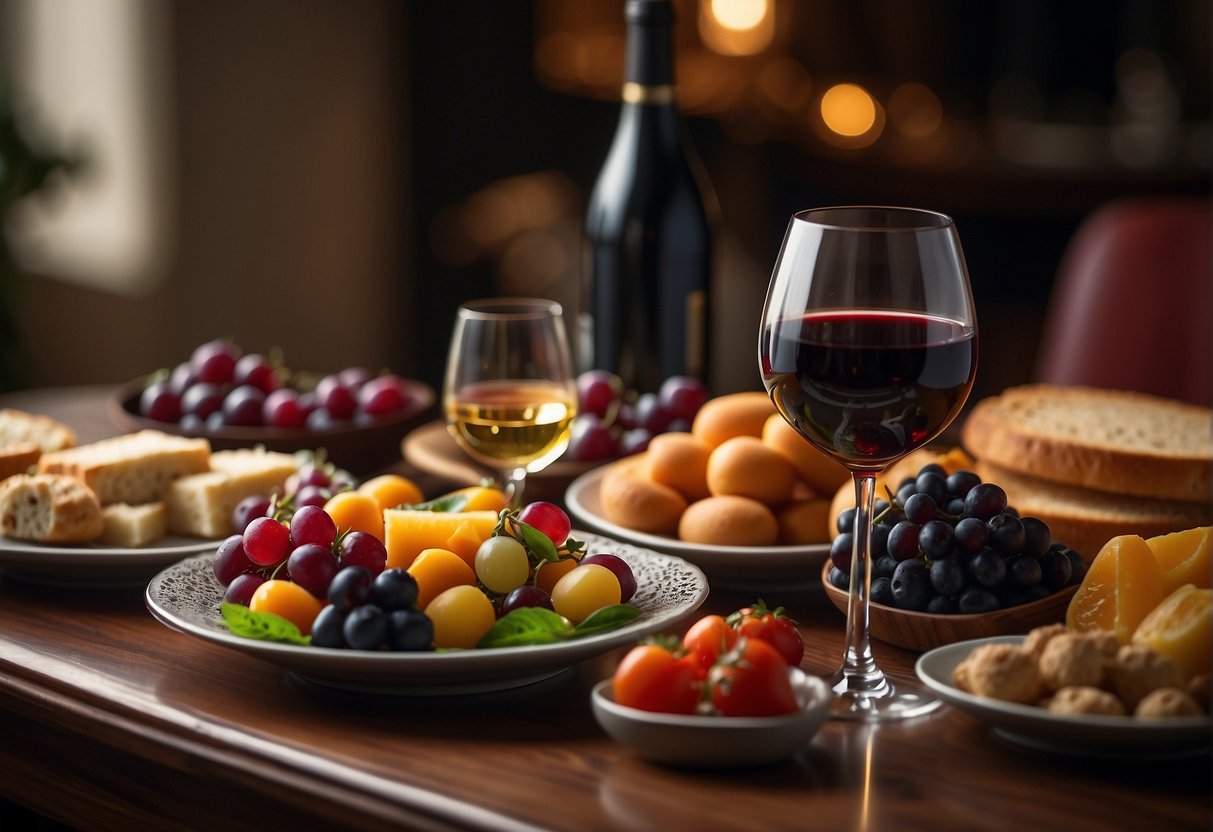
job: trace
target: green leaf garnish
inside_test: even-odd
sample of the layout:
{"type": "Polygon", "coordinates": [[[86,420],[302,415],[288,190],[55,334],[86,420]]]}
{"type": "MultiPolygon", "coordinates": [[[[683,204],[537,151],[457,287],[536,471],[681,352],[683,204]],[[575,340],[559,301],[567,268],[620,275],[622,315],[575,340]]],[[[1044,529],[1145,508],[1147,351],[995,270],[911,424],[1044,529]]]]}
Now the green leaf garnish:
{"type": "Polygon", "coordinates": [[[225,601],[221,606],[221,612],[227,627],[233,634],[241,637],[272,642],[288,643],[302,645],[311,645],[311,636],[303,636],[296,625],[284,618],[275,614],[261,611],[253,611],[245,606],[225,601]]]}
{"type": "Polygon", "coordinates": [[[471,498],[471,493],[452,492],[424,502],[398,506],[400,510],[435,512],[462,512],[471,498]]]}
{"type": "Polygon", "coordinates": [[[574,627],[575,636],[582,636],[600,633],[615,629],[636,619],[641,614],[639,608],[631,604],[624,604],[612,605],[600,608],[574,627]]]}
{"type": "Polygon", "coordinates": [[[507,647],[555,643],[573,637],[574,629],[565,618],[550,610],[540,607],[526,607],[513,610],[498,620],[477,645],[478,648],[507,647]]]}

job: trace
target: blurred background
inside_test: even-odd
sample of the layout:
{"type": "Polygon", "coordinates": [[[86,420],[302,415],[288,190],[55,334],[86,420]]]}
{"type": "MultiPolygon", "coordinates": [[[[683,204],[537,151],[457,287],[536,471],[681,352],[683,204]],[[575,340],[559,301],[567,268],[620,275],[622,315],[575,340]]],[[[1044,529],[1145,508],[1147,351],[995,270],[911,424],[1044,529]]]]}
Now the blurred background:
{"type": "MultiPolygon", "coordinates": [[[[433,2],[297,0],[0,0],[0,184],[6,238],[0,252],[0,336],[9,361],[0,388],[122,382],[181,360],[200,342],[226,335],[250,352],[281,348],[290,367],[325,372],[356,364],[394,370],[438,387],[456,305],[487,294],[542,295],[576,308],[582,209],[613,134],[623,67],[623,0],[448,0],[433,2]]],[[[723,223],[715,282],[719,314],[712,382],[717,393],[758,387],[755,332],[768,277],[791,212],[833,203],[910,204],[956,216],[978,305],[983,350],[975,397],[1030,378],[1063,253],[1081,222],[1101,206],[1132,196],[1206,197],[1210,186],[1210,3],[1206,0],[677,0],[677,97],[721,204],[723,223]]],[[[1166,294],[1170,275],[1162,269],[1139,279],[1166,294]]]]}

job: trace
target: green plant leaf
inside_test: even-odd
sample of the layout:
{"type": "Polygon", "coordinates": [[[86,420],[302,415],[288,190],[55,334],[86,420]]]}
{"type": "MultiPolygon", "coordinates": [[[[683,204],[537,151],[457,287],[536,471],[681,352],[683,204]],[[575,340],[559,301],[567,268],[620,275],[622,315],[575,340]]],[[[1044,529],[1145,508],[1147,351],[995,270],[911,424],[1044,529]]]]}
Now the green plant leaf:
{"type": "Polygon", "coordinates": [[[523,542],[526,548],[539,559],[548,562],[556,562],[559,558],[559,554],[555,545],[547,535],[532,526],[520,521],[515,522],[523,538],[523,542]]]}
{"type": "Polygon", "coordinates": [[[409,505],[404,505],[397,507],[403,510],[434,512],[462,512],[470,500],[471,495],[467,493],[451,492],[428,501],[409,505]]]}
{"type": "Polygon", "coordinates": [[[546,644],[556,643],[574,636],[575,630],[562,616],[550,610],[540,607],[526,607],[513,610],[498,620],[477,645],[478,648],[488,648],[546,644]]]}
{"type": "Polygon", "coordinates": [[[311,645],[311,636],[303,636],[297,626],[283,617],[271,613],[251,610],[245,606],[225,601],[220,608],[226,625],[233,634],[241,637],[259,640],[304,645],[311,645]]]}
{"type": "Polygon", "coordinates": [[[574,634],[578,637],[610,631],[631,622],[639,616],[641,612],[639,608],[631,604],[615,604],[598,609],[574,627],[574,634]]]}

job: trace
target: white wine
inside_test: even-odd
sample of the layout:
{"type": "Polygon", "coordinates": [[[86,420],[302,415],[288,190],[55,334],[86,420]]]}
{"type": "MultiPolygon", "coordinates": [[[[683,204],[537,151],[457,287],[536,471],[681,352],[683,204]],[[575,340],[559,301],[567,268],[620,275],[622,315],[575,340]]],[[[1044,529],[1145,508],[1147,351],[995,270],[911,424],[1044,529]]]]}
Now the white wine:
{"type": "Polygon", "coordinates": [[[446,404],[448,426],[453,435],[474,457],[493,467],[505,465],[541,469],[563,453],[569,442],[570,426],[577,409],[568,387],[543,381],[504,380],[471,384],[458,389],[446,404]]]}
{"type": "Polygon", "coordinates": [[[711,282],[715,196],[685,135],[674,100],[672,38],[673,11],[669,0],[628,0],[625,15],[628,25],[627,60],[621,114],[612,144],[591,195],[585,222],[585,257],[578,348],[580,369],[605,369],[619,374],[630,388],[655,392],[664,378],[687,374],[707,382],[712,317],[711,282]]]}

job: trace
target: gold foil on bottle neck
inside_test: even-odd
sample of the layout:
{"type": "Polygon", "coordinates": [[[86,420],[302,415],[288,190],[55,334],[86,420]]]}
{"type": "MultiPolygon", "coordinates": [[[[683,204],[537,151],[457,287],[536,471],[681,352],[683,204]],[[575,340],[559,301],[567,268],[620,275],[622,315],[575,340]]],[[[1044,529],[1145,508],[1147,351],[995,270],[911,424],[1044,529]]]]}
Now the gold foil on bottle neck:
{"type": "Polygon", "coordinates": [[[625,82],[622,89],[622,101],[631,104],[671,104],[674,100],[674,89],[672,85],[646,85],[634,82],[625,82]]]}

